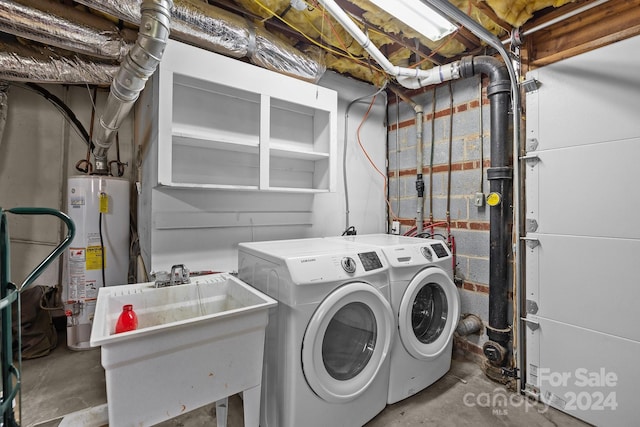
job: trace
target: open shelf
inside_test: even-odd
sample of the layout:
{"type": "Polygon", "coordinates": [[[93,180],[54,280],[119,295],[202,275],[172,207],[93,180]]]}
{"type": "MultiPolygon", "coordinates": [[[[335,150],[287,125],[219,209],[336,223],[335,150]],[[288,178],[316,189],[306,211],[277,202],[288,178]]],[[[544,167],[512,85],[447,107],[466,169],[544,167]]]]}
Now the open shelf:
{"type": "Polygon", "coordinates": [[[243,152],[252,152],[258,150],[259,143],[257,138],[239,138],[233,135],[217,132],[204,128],[184,127],[179,125],[174,127],[173,134],[173,144],[178,145],[191,146],[205,148],[243,152]]]}
{"type": "Polygon", "coordinates": [[[283,158],[299,159],[306,160],[319,160],[326,159],[330,156],[328,152],[318,152],[310,151],[302,149],[295,148],[285,144],[280,144],[272,142],[270,146],[270,151],[271,155],[283,158]]]}
{"type": "Polygon", "coordinates": [[[337,138],[337,92],[191,46],[170,40],[159,68],[158,137],[158,156],[159,184],[176,187],[300,192],[307,193],[335,191],[337,138]]]}

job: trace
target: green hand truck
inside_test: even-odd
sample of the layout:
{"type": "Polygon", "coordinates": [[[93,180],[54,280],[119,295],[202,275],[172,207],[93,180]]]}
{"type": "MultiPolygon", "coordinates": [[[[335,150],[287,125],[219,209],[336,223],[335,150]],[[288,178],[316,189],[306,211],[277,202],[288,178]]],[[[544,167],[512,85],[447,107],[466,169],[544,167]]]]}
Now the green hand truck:
{"type": "Polygon", "coordinates": [[[19,427],[14,410],[14,401],[18,398],[18,407],[21,408],[19,395],[21,383],[20,373],[21,367],[21,328],[17,327],[17,356],[14,363],[13,346],[13,338],[11,306],[15,303],[18,309],[18,319],[20,319],[20,293],[35,281],[50,264],[62,254],[65,249],[69,246],[75,235],[75,226],[70,217],[63,213],[54,209],[34,207],[21,207],[5,210],[0,207],[0,304],[1,336],[0,357],[2,388],[2,396],[0,396],[0,411],[2,423],[1,427],[19,427]],[[10,249],[7,213],[22,215],[49,215],[56,216],[64,222],[67,228],[67,233],[64,239],[32,272],[28,274],[23,283],[18,287],[10,281],[10,249]]]}

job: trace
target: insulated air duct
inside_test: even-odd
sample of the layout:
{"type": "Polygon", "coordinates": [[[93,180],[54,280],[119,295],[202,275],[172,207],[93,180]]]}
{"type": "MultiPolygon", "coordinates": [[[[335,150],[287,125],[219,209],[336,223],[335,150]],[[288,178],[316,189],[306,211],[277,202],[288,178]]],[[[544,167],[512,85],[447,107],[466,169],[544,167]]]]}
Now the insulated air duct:
{"type": "MultiPolygon", "coordinates": [[[[296,49],[260,27],[239,16],[206,3],[186,0],[176,0],[171,15],[172,22],[171,37],[228,56],[238,58],[249,57],[253,63],[264,68],[304,80],[317,82],[325,72],[326,67],[316,59],[296,49]]],[[[133,30],[119,29],[107,20],[49,0],[9,0],[0,2],[0,30],[27,39],[45,43],[46,47],[33,49],[48,50],[52,46],[97,58],[112,60],[122,60],[135,37],[133,30]]],[[[54,53],[51,59],[44,55],[25,53],[24,49],[11,42],[0,43],[0,77],[9,80],[57,83],[85,83],[101,85],[110,85],[115,68],[110,64],[90,61],[84,58],[63,53],[54,53]]],[[[80,0],[85,5],[139,26],[141,20],[141,0],[116,0],[105,2],[94,0],[80,0]]]]}
{"type": "Polygon", "coordinates": [[[107,87],[111,82],[118,69],[117,65],[98,63],[79,56],[61,52],[48,46],[37,48],[33,46],[26,46],[13,41],[0,41],[0,80],[11,81],[71,84],[93,84],[107,87]]]}
{"type": "MultiPolygon", "coordinates": [[[[261,28],[254,25],[242,17],[203,2],[184,0],[175,0],[172,12],[172,38],[232,57],[239,58],[248,57],[255,64],[267,69],[309,81],[317,82],[322,76],[326,69],[324,65],[261,28]]],[[[82,4],[101,11],[133,24],[140,24],[140,0],[114,0],[106,2],[99,0],[77,0],[82,4]]]]}
{"type": "Polygon", "coordinates": [[[53,46],[70,50],[79,53],[105,59],[121,61],[126,54],[128,47],[116,25],[106,20],[50,0],[3,0],[0,4],[0,31],[53,46]]]}
{"type": "Polygon", "coordinates": [[[162,57],[170,31],[170,17],[173,4],[172,0],[144,0],[141,6],[141,18],[139,36],[120,67],[112,83],[110,92],[105,109],[100,119],[96,137],[93,142],[95,146],[93,152],[95,159],[96,172],[103,175],[108,173],[107,151],[113,142],[116,133],[143,89],[147,80],[154,72],[162,57]]]}

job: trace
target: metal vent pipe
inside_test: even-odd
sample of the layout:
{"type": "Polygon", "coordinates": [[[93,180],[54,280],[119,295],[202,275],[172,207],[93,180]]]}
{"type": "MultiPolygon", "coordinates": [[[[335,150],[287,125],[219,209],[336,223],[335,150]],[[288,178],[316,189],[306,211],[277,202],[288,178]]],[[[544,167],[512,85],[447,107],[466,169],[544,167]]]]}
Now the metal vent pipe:
{"type": "Polygon", "coordinates": [[[137,99],[147,80],[154,72],[162,57],[169,36],[171,11],[173,4],[172,0],[144,0],[141,6],[141,20],[139,34],[135,44],[130,50],[113,80],[105,109],[100,119],[96,136],[93,142],[95,146],[93,152],[95,159],[96,173],[103,174],[108,174],[107,152],[113,142],[116,133],[137,99]]]}

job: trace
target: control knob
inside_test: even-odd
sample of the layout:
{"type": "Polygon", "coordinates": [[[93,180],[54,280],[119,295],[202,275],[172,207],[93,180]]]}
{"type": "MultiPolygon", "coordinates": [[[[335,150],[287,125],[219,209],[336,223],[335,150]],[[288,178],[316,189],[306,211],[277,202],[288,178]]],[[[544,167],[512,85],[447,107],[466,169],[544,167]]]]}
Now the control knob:
{"type": "Polygon", "coordinates": [[[355,273],[356,269],[356,263],[354,259],[350,257],[344,257],[341,261],[342,268],[348,273],[353,274],[351,273],[355,273]]]}
{"type": "Polygon", "coordinates": [[[424,247],[421,247],[421,252],[424,257],[429,261],[431,261],[433,260],[433,256],[431,251],[428,246],[424,247]]]}

